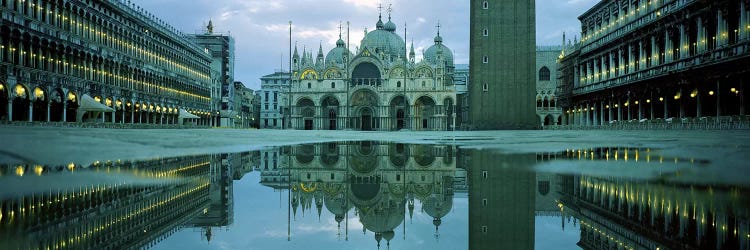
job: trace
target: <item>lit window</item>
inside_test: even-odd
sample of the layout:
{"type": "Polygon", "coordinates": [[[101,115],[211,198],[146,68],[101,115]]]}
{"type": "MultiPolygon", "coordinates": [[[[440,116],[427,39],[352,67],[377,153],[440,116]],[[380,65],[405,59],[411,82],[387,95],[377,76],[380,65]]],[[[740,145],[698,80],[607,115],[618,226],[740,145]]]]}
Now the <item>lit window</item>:
{"type": "Polygon", "coordinates": [[[483,9],[488,9],[488,1],[484,1],[483,4],[483,9]]]}

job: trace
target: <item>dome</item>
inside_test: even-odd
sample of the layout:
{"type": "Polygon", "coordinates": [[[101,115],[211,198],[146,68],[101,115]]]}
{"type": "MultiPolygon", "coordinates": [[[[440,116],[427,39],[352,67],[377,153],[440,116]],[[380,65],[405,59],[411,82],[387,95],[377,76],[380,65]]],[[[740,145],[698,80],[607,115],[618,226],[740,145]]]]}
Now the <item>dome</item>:
{"type": "Polygon", "coordinates": [[[384,29],[387,31],[391,32],[395,32],[397,28],[395,24],[389,18],[388,22],[384,24],[384,29]]]}
{"type": "Polygon", "coordinates": [[[431,64],[437,64],[438,52],[442,53],[443,60],[445,61],[448,67],[454,67],[454,59],[452,51],[446,46],[442,44],[443,38],[439,34],[434,38],[435,44],[428,48],[424,53],[424,60],[431,64]]]}
{"type": "Polygon", "coordinates": [[[378,206],[369,208],[368,210],[364,210],[360,212],[360,221],[365,229],[375,233],[382,233],[391,231],[402,223],[405,214],[404,203],[395,202],[394,204],[386,205],[379,204],[378,206]]]}
{"type": "Polygon", "coordinates": [[[340,38],[336,43],[336,47],[329,51],[325,58],[325,63],[328,67],[339,64],[344,64],[345,62],[344,56],[347,55],[348,58],[352,58],[352,53],[347,49],[344,41],[340,38]]]}
{"type": "Polygon", "coordinates": [[[348,203],[345,197],[340,197],[330,196],[326,195],[324,199],[325,206],[329,212],[337,216],[343,215],[351,209],[352,205],[348,203]]]}
{"type": "Polygon", "coordinates": [[[442,199],[438,197],[430,197],[425,201],[423,201],[423,209],[425,213],[434,218],[441,218],[448,214],[451,211],[453,203],[453,195],[448,195],[442,199]]]}
{"type": "Polygon", "coordinates": [[[383,29],[377,29],[368,33],[367,33],[362,41],[360,48],[366,48],[372,53],[378,56],[381,52],[390,57],[395,57],[404,56],[405,50],[406,49],[405,42],[401,37],[393,32],[388,31],[383,29]]]}

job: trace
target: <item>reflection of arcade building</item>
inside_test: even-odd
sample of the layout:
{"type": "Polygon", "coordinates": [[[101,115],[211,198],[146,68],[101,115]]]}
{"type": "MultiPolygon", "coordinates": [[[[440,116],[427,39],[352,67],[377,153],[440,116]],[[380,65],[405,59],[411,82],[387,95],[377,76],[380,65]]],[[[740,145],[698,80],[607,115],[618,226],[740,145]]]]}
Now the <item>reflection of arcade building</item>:
{"type": "Polygon", "coordinates": [[[340,230],[342,220],[348,226],[348,212],[353,208],[364,228],[374,233],[379,246],[381,240],[386,240],[388,245],[394,236],[394,230],[404,222],[407,210],[411,219],[415,206],[415,200],[421,202],[423,211],[432,218],[436,228],[435,237],[439,237],[438,228],[442,223],[441,219],[453,208],[453,177],[456,172],[454,150],[452,146],[411,145],[397,144],[380,144],[365,142],[348,144],[338,144],[304,145],[291,148],[288,167],[290,175],[292,192],[291,208],[295,217],[301,208],[302,214],[314,208],[320,217],[324,204],[328,211],[334,215],[340,230]]]}
{"type": "Polygon", "coordinates": [[[424,52],[424,60],[416,63],[413,45],[407,59],[405,42],[396,32],[396,26],[390,19],[385,24],[379,19],[374,30],[366,33],[356,54],[352,54],[344,41],[340,38],[324,58],[322,45],[314,59],[311,52],[303,51],[301,59],[296,47],[293,56],[294,80],[291,87],[291,127],[295,129],[320,130],[354,129],[359,130],[397,130],[402,129],[425,130],[447,130],[453,127],[455,117],[454,108],[456,96],[453,81],[454,62],[451,50],[442,44],[443,40],[439,33],[434,39],[435,43],[424,52]]]}
{"type": "MultiPolygon", "coordinates": [[[[739,195],[747,190],[719,186],[711,187],[697,185],[685,186],[629,178],[599,177],[580,175],[562,175],[560,182],[560,207],[564,214],[572,215],[580,220],[581,238],[577,245],[584,249],[748,249],[750,242],[748,216],[746,207],[747,199],[739,195]]],[[[646,149],[628,148],[595,148],[597,149],[569,150],[555,157],[563,159],[577,159],[581,161],[620,162],[630,161],[634,163],[640,158],[640,165],[659,168],[680,162],[687,164],[694,164],[700,161],[676,158],[670,159],[646,149]]]]}
{"type": "Polygon", "coordinates": [[[80,183],[65,187],[55,187],[55,191],[30,192],[21,196],[0,198],[0,239],[0,249],[123,249],[149,247],[175,233],[188,219],[205,212],[209,201],[209,155],[131,162],[95,162],[88,167],[73,163],[59,166],[25,165],[0,165],[0,177],[5,178],[19,178],[33,190],[39,180],[67,183],[66,179],[84,178],[91,175],[132,175],[134,179],[143,179],[152,185],[113,183],[93,185],[80,183]]]}

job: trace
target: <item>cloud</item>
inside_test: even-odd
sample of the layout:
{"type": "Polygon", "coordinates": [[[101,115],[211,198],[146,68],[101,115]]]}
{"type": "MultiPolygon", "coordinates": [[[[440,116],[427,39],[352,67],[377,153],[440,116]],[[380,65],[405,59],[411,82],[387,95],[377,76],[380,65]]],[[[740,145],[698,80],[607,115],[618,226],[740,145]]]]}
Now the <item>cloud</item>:
{"type": "Polygon", "coordinates": [[[382,0],[343,0],[344,3],[352,5],[355,7],[359,8],[372,9],[377,8],[379,4],[381,4],[382,0]]]}

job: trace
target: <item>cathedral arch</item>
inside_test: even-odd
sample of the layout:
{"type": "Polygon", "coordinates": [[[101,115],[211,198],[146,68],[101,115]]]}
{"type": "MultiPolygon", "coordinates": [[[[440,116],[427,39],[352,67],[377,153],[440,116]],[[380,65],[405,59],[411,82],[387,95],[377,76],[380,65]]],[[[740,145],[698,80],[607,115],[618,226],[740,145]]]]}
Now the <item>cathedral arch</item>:
{"type": "Polygon", "coordinates": [[[430,68],[426,66],[421,66],[423,67],[419,67],[415,72],[415,76],[418,78],[432,78],[433,76],[433,72],[430,68]]]}
{"type": "Polygon", "coordinates": [[[306,69],[300,74],[300,80],[315,80],[319,79],[317,71],[313,70],[315,69],[308,69],[310,68],[306,69]]]}
{"type": "Polygon", "coordinates": [[[382,78],[381,72],[378,66],[371,62],[364,62],[357,64],[354,68],[352,72],[352,85],[360,85],[379,86],[381,83],[381,76],[382,78]]]}
{"type": "Polygon", "coordinates": [[[332,68],[327,69],[324,74],[324,79],[339,79],[343,78],[343,74],[342,74],[341,70],[335,67],[330,67],[332,68]]]}
{"type": "Polygon", "coordinates": [[[12,102],[13,106],[12,119],[14,121],[28,121],[29,117],[28,118],[29,112],[29,107],[31,104],[28,88],[25,84],[17,83],[14,87],[12,91],[13,100],[12,102]]]}

